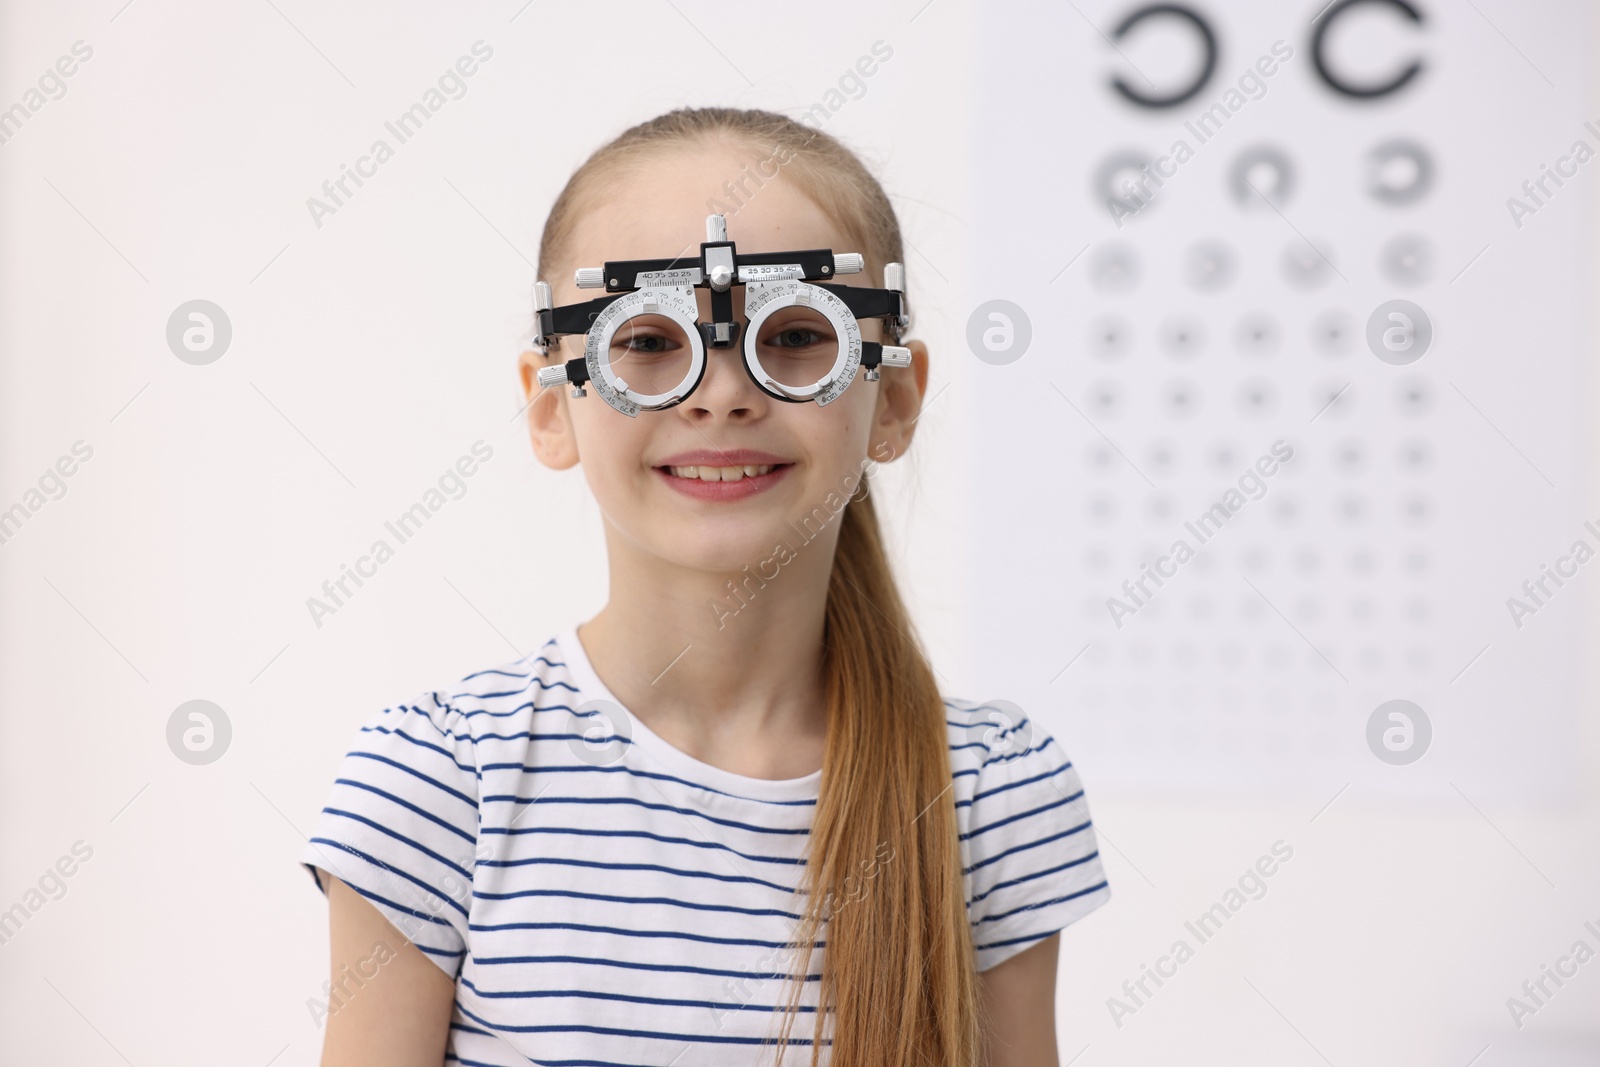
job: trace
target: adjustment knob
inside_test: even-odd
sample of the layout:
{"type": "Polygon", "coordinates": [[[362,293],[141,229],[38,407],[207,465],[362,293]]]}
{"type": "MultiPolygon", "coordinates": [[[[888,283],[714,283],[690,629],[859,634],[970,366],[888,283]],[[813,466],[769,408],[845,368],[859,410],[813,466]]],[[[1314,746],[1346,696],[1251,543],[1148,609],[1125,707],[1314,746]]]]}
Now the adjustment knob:
{"type": "Polygon", "coordinates": [[[541,388],[548,388],[561,385],[568,380],[567,371],[565,364],[559,364],[551,366],[539,368],[536,373],[536,379],[541,388]]]}
{"type": "Polygon", "coordinates": [[[577,269],[575,273],[575,284],[579,289],[604,288],[606,283],[604,267],[587,267],[577,269]]]}
{"type": "Polygon", "coordinates": [[[860,273],[864,268],[864,258],[862,254],[856,253],[843,253],[834,255],[834,271],[836,275],[860,273]]]}

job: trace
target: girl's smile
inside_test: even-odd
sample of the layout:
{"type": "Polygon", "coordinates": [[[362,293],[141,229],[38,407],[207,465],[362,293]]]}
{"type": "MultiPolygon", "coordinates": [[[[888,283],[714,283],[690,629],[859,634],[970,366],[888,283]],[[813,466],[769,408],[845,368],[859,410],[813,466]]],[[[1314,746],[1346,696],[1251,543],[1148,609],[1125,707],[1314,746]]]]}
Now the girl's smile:
{"type": "Polygon", "coordinates": [[[720,450],[701,449],[677,454],[652,468],[671,488],[687,496],[706,501],[728,501],[741,500],[763,492],[783,479],[794,464],[770,453],[747,449],[720,450]]]}

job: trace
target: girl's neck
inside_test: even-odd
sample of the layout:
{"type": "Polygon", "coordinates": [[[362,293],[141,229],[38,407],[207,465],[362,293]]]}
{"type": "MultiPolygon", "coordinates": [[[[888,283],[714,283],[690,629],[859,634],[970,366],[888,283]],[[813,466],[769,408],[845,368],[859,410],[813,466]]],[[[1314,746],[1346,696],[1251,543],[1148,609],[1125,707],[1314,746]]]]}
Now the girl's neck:
{"type": "Polygon", "coordinates": [[[730,575],[673,566],[655,557],[639,558],[616,538],[609,547],[611,596],[604,608],[578,630],[593,671],[625,707],[668,743],[707,764],[751,777],[780,779],[804,776],[821,767],[826,720],[822,639],[827,588],[837,530],[827,530],[783,561],[758,561],[730,575]],[[738,595],[727,587],[732,578],[738,595]]]}

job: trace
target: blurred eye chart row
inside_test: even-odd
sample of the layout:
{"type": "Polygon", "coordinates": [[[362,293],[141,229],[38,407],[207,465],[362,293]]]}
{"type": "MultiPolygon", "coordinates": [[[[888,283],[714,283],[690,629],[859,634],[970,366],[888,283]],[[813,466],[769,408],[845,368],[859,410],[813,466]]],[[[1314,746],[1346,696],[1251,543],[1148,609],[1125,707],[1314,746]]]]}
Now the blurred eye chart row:
{"type": "Polygon", "coordinates": [[[1585,629],[1580,588],[1600,580],[1600,514],[1589,491],[1595,440],[1584,420],[1595,228],[1585,203],[1600,175],[1600,115],[1589,78],[1593,17],[1582,4],[1353,0],[1314,5],[1237,1],[1224,4],[1085,2],[1012,13],[998,6],[980,20],[979,112],[989,117],[973,160],[974,281],[965,324],[980,441],[972,470],[976,514],[1006,517],[975,527],[973,644],[985,672],[1016,681],[1010,698],[1061,732],[1104,784],[1249,795],[1331,795],[1343,782],[1424,801],[1455,796],[1451,782],[1472,782],[1478,796],[1554,804],[1574,796],[1585,629]],[[990,618],[1037,619],[1027,632],[983,627],[990,618]]]}

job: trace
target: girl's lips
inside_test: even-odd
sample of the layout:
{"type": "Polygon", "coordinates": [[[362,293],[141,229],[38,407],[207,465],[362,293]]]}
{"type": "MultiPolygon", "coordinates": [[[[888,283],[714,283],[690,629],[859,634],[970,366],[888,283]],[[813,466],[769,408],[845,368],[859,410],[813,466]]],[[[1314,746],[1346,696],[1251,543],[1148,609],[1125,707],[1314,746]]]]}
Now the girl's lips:
{"type": "Polygon", "coordinates": [[[671,455],[660,459],[653,466],[664,467],[679,467],[695,465],[729,466],[740,465],[775,465],[789,463],[783,457],[762,451],[744,448],[719,449],[715,448],[703,448],[671,455]]]}
{"type": "Polygon", "coordinates": [[[744,499],[765,491],[786,476],[794,464],[784,464],[776,466],[766,474],[752,476],[747,474],[735,481],[707,481],[697,478],[690,479],[676,476],[663,466],[653,468],[656,474],[675,490],[693,498],[710,501],[731,501],[744,499]]]}

